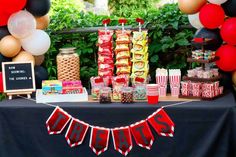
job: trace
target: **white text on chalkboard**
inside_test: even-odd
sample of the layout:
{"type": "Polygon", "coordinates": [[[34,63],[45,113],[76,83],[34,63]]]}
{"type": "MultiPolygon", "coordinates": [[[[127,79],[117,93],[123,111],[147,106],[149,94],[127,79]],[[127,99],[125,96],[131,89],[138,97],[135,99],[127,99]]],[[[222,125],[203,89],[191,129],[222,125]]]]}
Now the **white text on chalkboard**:
{"type": "Polygon", "coordinates": [[[11,71],[11,74],[22,74],[26,73],[25,70],[14,70],[16,71],[11,71]]]}

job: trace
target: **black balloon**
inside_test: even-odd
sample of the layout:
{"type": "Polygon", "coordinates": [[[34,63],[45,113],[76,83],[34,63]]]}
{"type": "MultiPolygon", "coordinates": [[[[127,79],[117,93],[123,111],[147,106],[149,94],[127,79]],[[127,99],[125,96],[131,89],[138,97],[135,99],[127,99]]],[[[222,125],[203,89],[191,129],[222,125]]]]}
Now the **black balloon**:
{"type": "Polygon", "coordinates": [[[45,15],[49,12],[51,4],[50,0],[27,0],[26,9],[28,11],[32,14],[37,17],[43,16],[45,15]]]}
{"type": "Polygon", "coordinates": [[[44,67],[40,66],[35,66],[34,71],[35,69],[35,77],[36,87],[37,89],[41,89],[42,87],[42,81],[44,80],[48,80],[48,73],[46,69],[44,67]]]}
{"type": "Polygon", "coordinates": [[[11,62],[12,60],[13,59],[9,58],[6,57],[1,54],[0,55],[0,71],[2,71],[2,63],[5,62],[11,62]]]}
{"type": "Polygon", "coordinates": [[[4,27],[0,27],[0,40],[4,37],[11,34],[9,32],[7,26],[2,26],[4,27]]]}
{"type": "Polygon", "coordinates": [[[236,0],[228,0],[228,1],[221,5],[224,10],[226,15],[231,17],[235,17],[236,15],[236,0]]]}
{"type": "MultiPolygon", "coordinates": [[[[195,34],[194,37],[197,38],[207,38],[214,39],[212,40],[214,41],[209,44],[205,46],[206,51],[207,50],[211,50],[215,51],[216,50],[222,45],[223,41],[220,34],[220,29],[210,29],[203,28],[199,29],[195,34]]],[[[196,48],[199,49],[202,47],[195,45],[196,48]]]]}

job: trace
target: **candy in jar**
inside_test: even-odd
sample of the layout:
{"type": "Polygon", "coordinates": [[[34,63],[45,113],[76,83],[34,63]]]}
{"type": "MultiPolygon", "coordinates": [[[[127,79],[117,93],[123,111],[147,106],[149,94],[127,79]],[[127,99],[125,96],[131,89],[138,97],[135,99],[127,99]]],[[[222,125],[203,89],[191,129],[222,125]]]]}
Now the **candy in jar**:
{"type": "Polygon", "coordinates": [[[111,88],[109,87],[103,87],[105,88],[101,88],[100,91],[99,102],[102,103],[111,103],[111,88]]]}
{"type": "Polygon", "coordinates": [[[121,93],[121,103],[133,103],[133,88],[131,87],[123,87],[121,93]]]}
{"type": "Polygon", "coordinates": [[[135,85],[134,90],[133,97],[134,95],[134,100],[146,100],[146,85],[142,84],[137,84],[139,85],[135,85]]]}

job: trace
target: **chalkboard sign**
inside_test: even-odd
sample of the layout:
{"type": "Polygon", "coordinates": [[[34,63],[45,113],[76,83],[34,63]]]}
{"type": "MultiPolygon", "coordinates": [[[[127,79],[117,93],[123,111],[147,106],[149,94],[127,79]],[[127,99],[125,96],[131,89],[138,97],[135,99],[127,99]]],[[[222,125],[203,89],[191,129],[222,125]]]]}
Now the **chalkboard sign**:
{"type": "Polygon", "coordinates": [[[2,62],[3,81],[4,91],[5,93],[30,92],[35,91],[35,84],[34,67],[32,62],[4,62],[3,64],[2,62]]]}

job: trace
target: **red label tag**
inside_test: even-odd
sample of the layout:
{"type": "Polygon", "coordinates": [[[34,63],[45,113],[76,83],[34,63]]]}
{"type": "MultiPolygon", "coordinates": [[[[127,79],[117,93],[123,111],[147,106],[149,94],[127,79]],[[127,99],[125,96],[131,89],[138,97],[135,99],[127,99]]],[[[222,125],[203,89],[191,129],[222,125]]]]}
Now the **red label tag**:
{"type": "Polygon", "coordinates": [[[125,23],[123,24],[127,23],[127,19],[123,18],[121,18],[120,20],[119,18],[119,22],[120,24],[125,23]]]}
{"type": "Polygon", "coordinates": [[[66,139],[68,143],[71,147],[77,146],[81,144],[82,144],[83,141],[88,130],[89,126],[88,124],[77,119],[72,118],[72,122],[71,120],[69,127],[65,136],[66,139]]]}
{"type": "Polygon", "coordinates": [[[107,150],[108,146],[109,139],[110,129],[98,127],[93,127],[91,128],[90,143],[89,145],[90,147],[96,155],[99,155],[107,150]]]}
{"type": "Polygon", "coordinates": [[[71,119],[71,115],[70,115],[62,109],[60,107],[56,107],[53,112],[50,116],[46,122],[47,129],[49,134],[60,134],[63,130],[67,124],[70,120],[71,119]]]}
{"type": "Polygon", "coordinates": [[[130,126],[132,134],[134,137],[137,144],[141,147],[148,149],[150,149],[154,141],[154,138],[150,129],[147,122],[144,120],[141,121],[135,124],[133,124],[130,126]]]}
{"type": "Polygon", "coordinates": [[[144,24],[144,20],[140,18],[136,18],[136,22],[143,24],[144,24]]]}
{"type": "Polygon", "coordinates": [[[131,135],[129,127],[120,127],[122,128],[118,128],[112,129],[112,134],[114,146],[115,150],[126,156],[131,150],[133,146],[132,142],[131,135]]]}
{"type": "Polygon", "coordinates": [[[109,24],[111,20],[109,19],[111,18],[107,19],[106,19],[102,21],[103,23],[103,25],[108,24],[109,24]]]}
{"type": "Polygon", "coordinates": [[[162,109],[159,109],[150,116],[149,116],[147,120],[148,120],[148,121],[159,135],[164,136],[166,136],[173,137],[174,131],[174,124],[173,122],[164,110],[164,109],[160,108],[162,109]]]}

